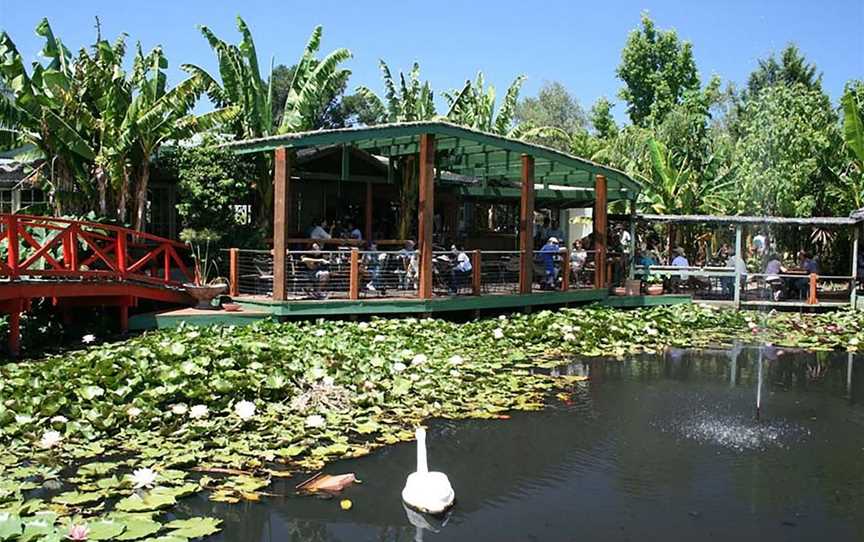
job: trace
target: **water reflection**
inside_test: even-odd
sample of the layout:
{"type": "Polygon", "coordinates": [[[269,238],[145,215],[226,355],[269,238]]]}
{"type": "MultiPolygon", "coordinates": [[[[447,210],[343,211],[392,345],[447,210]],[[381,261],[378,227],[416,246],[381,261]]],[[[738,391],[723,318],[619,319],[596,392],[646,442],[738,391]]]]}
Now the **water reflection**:
{"type": "MultiPolygon", "coordinates": [[[[439,522],[405,509],[398,497],[406,474],[414,468],[414,444],[390,446],[366,458],[331,465],[329,473],[356,472],[364,482],[345,491],[355,505],[350,512],[341,511],[336,501],[290,497],[240,505],[219,505],[202,499],[186,501],[190,512],[225,518],[225,531],[214,540],[263,542],[288,541],[534,540],[715,539],[757,540],[864,539],[864,462],[860,460],[864,442],[864,409],[859,406],[864,387],[854,356],[741,347],[726,350],[672,350],[661,356],[642,355],[630,360],[578,360],[557,369],[558,373],[590,376],[590,381],[574,384],[565,400],[542,412],[516,413],[508,421],[434,421],[430,428],[430,467],[448,474],[460,499],[450,516],[439,522]],[[757,400],[762,410],[762,421],[754,420],[753,409],[757,400]]],[[[279,481],[272,493],[290,493],[293,482],[279,481]]]]}

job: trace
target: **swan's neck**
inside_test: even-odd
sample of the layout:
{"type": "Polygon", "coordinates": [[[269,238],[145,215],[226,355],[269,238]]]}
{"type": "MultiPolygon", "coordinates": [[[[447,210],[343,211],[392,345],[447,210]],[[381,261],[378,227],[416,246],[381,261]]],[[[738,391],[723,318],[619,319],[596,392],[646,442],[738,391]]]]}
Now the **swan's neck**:
{"type": "Polygon", "coordinates": [[[417,473],[424,473],[428,472],[426,448],[426,432],[423,428],[417,430],[416,434],[417,444],[417,473]]]}

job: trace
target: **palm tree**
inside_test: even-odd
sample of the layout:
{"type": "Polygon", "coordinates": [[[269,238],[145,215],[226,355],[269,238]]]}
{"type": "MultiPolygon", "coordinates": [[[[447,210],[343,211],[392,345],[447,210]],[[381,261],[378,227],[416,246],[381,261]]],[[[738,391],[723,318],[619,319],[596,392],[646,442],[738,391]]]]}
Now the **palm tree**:
{"type": "MultiPolygon", "coordinates": [[[[235,137],[244,139],[255,138],[313,129],[322,100],[342,84],[350,72],[339,66],[353,55],[349,50],[342,48],[334,50],[322,59],[317,59],[323,31],[321,26],[315,27],[295,68],[280,121],[276,123],[273,114],[272,61],[271,74],[266,83],[261,77],[255,45],[250,31],[243,18],[237,17],[237,27],[242,37],[240,43],[236,45],[220,40],[206,25],[199,28],[217,57],[221,82],[197,65],[185,64],[180,67],[194,76],[200,77],[205,83],[208,96],[219,107],[236,106],[240,111],[232,126],[235,137]]],[[[256,186],[263,210],[259,218],[265,227],[270,225],[273,192],[272,177],[272,161],[270,155],[260,154],[257,159],[256,167],[258,171],[256,186]]]]}

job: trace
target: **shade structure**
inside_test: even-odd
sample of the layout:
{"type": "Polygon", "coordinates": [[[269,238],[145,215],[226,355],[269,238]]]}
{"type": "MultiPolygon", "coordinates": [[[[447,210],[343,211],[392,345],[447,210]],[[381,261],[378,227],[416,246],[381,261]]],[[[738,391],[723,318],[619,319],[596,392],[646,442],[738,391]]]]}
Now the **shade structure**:
{"type": "Polygon", "coordinates": [[[521,177],[521,156],[528,155],[534,158],[534,185],[551,199],[586,202],[592,201],[596,174],[602,175],[607,179],[608,201],[635,200],[640,192],[640,185],[624,172],[544,146],[467,128],[443,121],[436,120],[294,133],[228,143],[223,146],[238,154],[273,151],[278,148],[295,149],[340,145],[361,149],[373,155],[395,159],[400,157],[419,154],[421,136],[425,134],[435,136],[435,175],[437,184],[445,175],[459,175],[475,184],[470,190],[481,196],[486,195],[494,197],[497,189],[500,196],[517,196],[521,177]],[[506,188],[514,188],[517,192],[509,193],[506,188]]]}

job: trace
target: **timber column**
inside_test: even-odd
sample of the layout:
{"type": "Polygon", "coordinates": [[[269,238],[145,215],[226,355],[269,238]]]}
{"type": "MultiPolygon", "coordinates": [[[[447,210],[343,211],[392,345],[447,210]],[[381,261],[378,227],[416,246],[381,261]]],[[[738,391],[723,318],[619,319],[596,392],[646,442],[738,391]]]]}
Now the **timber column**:
{"type": "Polygon", "coordinates": [[[606,266],[607,258],[607,229],[608,225],[607,218],[608,197],[607,196],[607,181],[605,175],[597,174],[595,177],[595,202],[593,213],[593,227],[595,258],[595,288],[605,288],[607,280],[606,266]]]}
{"type": "Polygon", "coordinates": [[[431,134],[420,134],[419,168],[418,242],[419,256],[419,298],[424,299],[431,299],[433,295],[432,284],[432,247],[434,207],[434,176],[435,154],[435,136],[431,134]]]}
{"type": "Polygon", "coordinates": [[[274,217],[273,246],[274,250],[273,257],[273,300],[282,301],[286,299],[286,266],[287,230],[290,218],[290,208],[289,204],[290,198],[290,157],[287,149],[283,147],[275,149],[274,172],[274,217]]]}
{"type": "Polygon", "coordinates": [[[521,175],[521,187],[519,233],[520,264],[519,285],[519,292],[523,294],[531,293],[533,281],[533,263],[534,213],[535,194],[534,189],[534,157],[523,153],[521,157],[522,170],[521,175]]]}

